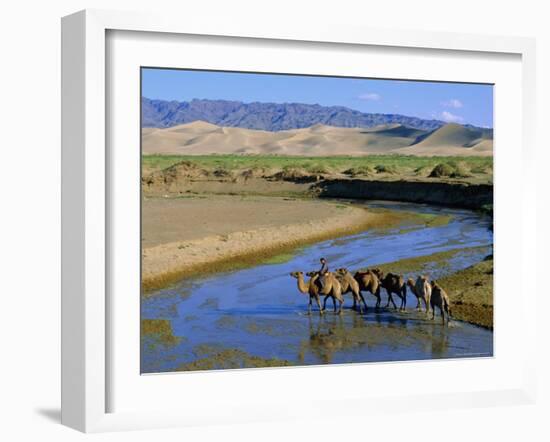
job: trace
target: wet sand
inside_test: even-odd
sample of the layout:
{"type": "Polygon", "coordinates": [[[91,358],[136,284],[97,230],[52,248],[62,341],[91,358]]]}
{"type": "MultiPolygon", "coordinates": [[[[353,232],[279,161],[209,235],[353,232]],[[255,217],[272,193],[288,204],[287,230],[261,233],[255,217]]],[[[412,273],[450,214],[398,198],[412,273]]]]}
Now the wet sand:
{"type": "Polygon", "coordinates": [[[217,196],[201,196],[189,198],[148,198],[143,201],[142,213],[142,285],[144,292],[164,286],[186,275],[233,269],[241,266],[260,263],[278,254],[286,253],[300,246],[327,239],[351,234],[372,228],[396,225],[405,219],[407,215],[386,211],[371,211],[361,207],[323,200],[309,200],[278,197],[249,197],[221,195],[217,196]]]}

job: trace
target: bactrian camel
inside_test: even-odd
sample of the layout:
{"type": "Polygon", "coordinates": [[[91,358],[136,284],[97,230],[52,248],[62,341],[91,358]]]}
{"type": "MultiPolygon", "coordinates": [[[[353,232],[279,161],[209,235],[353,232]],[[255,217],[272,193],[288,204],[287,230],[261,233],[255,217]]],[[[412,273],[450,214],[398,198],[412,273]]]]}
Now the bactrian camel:
{"type": "Polygon", "coordinates": [[[400,298],[401,302],[399,310],[406,310],[406,285],[403,276],[391,273],[385,274],[379,269],[374,269],[373,272],[377,273],[378,278],[379,276],[381,286],[386,289],[388,297],[387,303],[385,307],[389,307],[390,301],[395,309],[397,308],[392,295],[394,293],[400,298]]]}
{"type": "Polygon", "coordinates": [[[359,286],[360,292],[364,290],[369,292],[377,298],[377,301],[375,307],[377,310],[380,306],[381,299],[380,294],[380,282],[376,274],[369,270],[365,272],[357,272],[353,275],[354,279],[358,282],[359,286]]]}
{"type": "Polygon", "coordinates": [[[435,317],[435,307],[439,308],[442,318],[442,323],[445,324],[445,319],[447,320],[447,324],[450,321],[451,313],[449,298],[446,292],[434,281],[431,282],[431,292],[430,303],[432,310],[432,321],[435,317]]]}
{"type": "Polygon", "coordinates": [[[310,314],[313,300],[315,300],[319,308],[319,311],[322,316],[325,307],[321,307],[320,296],[325,296],[324,305],[326,307],[326,301],[329,296],[333,297],[333,302],[335,307],[335,303],[334,299],[338,299],[340,303],[340,311],[343,300],[341,293],[341,287],[337,280],[334,284],[332,280],[327,284],[326,283],[323,291],[317,275],[313,277],[306,283],[304,279],[304,274],[300,271],[296,271],[289,274],[291,276],[297,279],[297,287],[300,292],[309,295],[308,314],[310,314]]]}
{"type": "Polygon", "coordinates": [[[351,293],[353,298],[353,309],[357,309],[357,305],[359,305],[359,310],[362,315],[363,309],[361,303],[362,302],[365,308],[365,312],[367,310],[367,306],[365,300],[363,296],[358,282],[349,271],[345,268],[338,268],[335,273],[336,276],[340,282],[342,289],[342,294],[351,293]]]}
{"type": "Polygon", "coordinates": [[[323,312],[326,308],[326,304],[328,297],[332,298],[333,305],[335,313],[341,314],[344,300],[342,293],[342,288],[340,282],[331,271],[322,276],[320,276],[318,272],[314,271],[305,274],[311,278],[309,284],[317,286],[320,294],[324,295],[323,312]],[[336,301],[339,301],[339,310],[336,309],[336,301]]]}
{"type": "Polygon", "coordinates": [[[407,283],[410,289],[417,299],[417,304],[416,308],[419,312],[421,309],[421,300],[424,301],[425,308],[426,310],[426,315],[429,311],[431,292],[431,286],[428,280],[428,277],[423,275],[419,275],[415,282],[412,278],[408,278],[407,283]]]}

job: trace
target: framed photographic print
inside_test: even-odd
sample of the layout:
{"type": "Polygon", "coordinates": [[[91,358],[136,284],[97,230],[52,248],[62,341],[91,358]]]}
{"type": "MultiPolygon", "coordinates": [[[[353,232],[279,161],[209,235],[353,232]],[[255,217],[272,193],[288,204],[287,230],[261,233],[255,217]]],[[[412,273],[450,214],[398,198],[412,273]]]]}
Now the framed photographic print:
{"type": "Polygon", "coordinates": [[[342,414],[421,407],[426,409],[530,401],[534,379],[530,339],[535,325],[517,307],[529,305],[530,280],[512,290],[506,283],[506,274],[526,272],[526,258],[534,246],[529,169],[533,156],[531,133],[534,89],[533,42],[526,39],[337,28],[326,34],[314,27],[284,32],[251,25],[212,29],[206,22],[183,26],[169,18],[86,10],[63,19],[63,423],[84,431],[240,422],[311,416],[328,403],[338,403],[342,414]],[[368,381],[390,377],[391,385],[368,381]],[[522,186],[507,178],[515,174],[522,179],[522,186]]]}

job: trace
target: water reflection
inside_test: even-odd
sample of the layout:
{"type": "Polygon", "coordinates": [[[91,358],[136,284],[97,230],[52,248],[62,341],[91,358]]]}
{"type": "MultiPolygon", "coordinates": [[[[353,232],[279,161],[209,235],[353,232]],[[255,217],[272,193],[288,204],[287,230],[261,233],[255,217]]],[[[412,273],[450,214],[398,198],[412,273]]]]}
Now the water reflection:
{"type": "Polygon", "coordinates": [[[297,357],[298,364],[305,364],[312,360],[321,364],[327,364],[337,362],[355,362],[359,359],[353,356],[358,352],[364,355],[365,360],[395,360],[395,352],[400,353],[404,351],[421,353],[424,358],[441,358],[450,355],[449,345],[452,338],[457,344],[461,342],[459,331],[437,326],[422,313],[412,312],[395,317],[395,312],[383,311],[371,317],[362,316],[349,312],[348,316],[335,315],[315,316],[308,316],[308,337],[300,342],[297,357]],[[372,352],[371,359],[367,354],[372,352]]]}

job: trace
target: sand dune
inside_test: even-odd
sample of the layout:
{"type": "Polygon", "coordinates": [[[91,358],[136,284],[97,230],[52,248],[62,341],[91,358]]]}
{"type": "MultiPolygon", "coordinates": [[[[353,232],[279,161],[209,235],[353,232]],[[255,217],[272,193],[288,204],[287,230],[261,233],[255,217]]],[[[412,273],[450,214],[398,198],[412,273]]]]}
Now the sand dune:
{"type": "Polygon", "coordinates": [[[397,153],[416,155],[492,155],[493,151],[493,142],[492,137],[477,130],[473,129],[457,124],[450,123],[430,133],[418,137],[416,142],[412,145],[408,147],[400,149],[397,153]]]}
{"type": "Polygon", "coordinates": [[[428,132],[399,125],[386,125],[368,129],[360,128],[343,128],[317,124],[307,128],[273,132],[232,127],[222,127],[202,121],[196,121],[191,123],[163,129],[143,128],[142,133],[142,145],[144,154],[183,154],[194,155],[215,153],[304,155],[313,156],[340,155],[354,155],[399,153],[411,155],[492,155],[493,139],[479,131],[455,124],[448,124],[432,132],[428,132]]]}

